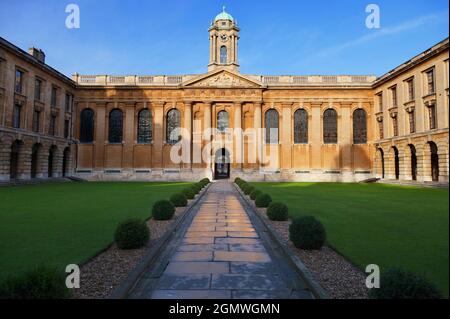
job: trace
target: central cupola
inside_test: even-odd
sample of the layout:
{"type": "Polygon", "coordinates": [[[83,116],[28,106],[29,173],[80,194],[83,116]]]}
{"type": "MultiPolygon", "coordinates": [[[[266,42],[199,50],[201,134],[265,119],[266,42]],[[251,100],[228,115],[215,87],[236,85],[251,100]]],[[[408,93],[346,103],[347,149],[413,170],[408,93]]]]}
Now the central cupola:
{"type": "Polygon", "coordinates": [[[230,14],[225,11],[225,7],[223,7],[223,11],[216,16],[209,29],[210,41],[210,62],[208,66],[208,72],[210,72],[222,68],[237,72],[239,71],[238,56],[237,52],[238,52],[239,29],[235,20],[230,14]]]}

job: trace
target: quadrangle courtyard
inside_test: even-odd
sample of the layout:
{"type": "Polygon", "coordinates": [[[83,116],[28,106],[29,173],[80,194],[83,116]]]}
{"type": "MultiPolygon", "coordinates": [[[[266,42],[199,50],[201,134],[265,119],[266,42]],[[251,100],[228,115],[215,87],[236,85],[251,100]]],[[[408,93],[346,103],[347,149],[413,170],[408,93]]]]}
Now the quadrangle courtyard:
{"type": "MultiPolygon", "coordinates": [[[[288,204],[290,216],[313,215],[324,223],[328,236],[328,244],[361,269],[370,264],[378,264],[382,269],[391,266],[402,266],[426,276],[438,285],[444,295],[448,297],[448,266],[449,238],[448,189],[438,189],[379,184],[295,183],[252,183],[259,189],[270,194],[274,200],[288,204]]],[[[118,222],[128,217],[150,218],[152,204],[159,199],[165,199],[191,183],[136,183],[90,182],[86,183],[61,183],[7,187],[0,187],[0,281],[11,275],[25,271],[39,265],[46,265],[62,267],[68,264],[85,262],[112,243],[114,230],[118,222]]]]}

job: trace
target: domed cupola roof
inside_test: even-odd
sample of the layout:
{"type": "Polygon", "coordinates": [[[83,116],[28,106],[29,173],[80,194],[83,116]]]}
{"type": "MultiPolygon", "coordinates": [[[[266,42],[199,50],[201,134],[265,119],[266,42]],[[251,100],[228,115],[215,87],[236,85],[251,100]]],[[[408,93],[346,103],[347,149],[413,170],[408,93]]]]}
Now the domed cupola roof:
{"type": "Polygon", "coordinates": [[[234,19],[230,14],[225,11],[225,5],[222,12],[216,16],[214,21],[224,20],[228,20],[233,22],[234,20],[234,19]]]}

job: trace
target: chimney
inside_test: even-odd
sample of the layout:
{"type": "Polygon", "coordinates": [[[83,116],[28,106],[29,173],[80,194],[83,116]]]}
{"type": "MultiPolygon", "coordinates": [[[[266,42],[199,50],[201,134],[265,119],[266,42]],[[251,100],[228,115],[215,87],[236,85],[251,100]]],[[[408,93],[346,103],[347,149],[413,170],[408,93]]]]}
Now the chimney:
{"type": "Polygon", "coordinates": [[[33,47],[31,48],[29,48],[28,53],[37,59],[39,62],[44,63],[45,63],[45,52],[40,49],[33,47]]]}

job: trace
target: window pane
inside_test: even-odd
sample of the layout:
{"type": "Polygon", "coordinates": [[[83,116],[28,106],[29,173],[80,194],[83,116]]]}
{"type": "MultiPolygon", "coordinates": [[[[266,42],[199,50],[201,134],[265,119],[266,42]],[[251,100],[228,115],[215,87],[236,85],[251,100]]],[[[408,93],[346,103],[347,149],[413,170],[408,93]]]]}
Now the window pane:
{"type": "Polygon", "coordinates": [[[144,109],[139,112],[138,119],[138,143],[151,143],[152,137],[152,117],[151,113],[148,109],[144,109]]]}
{"type": "Polygon", "coordinates": [[[109,143],[122,143],[122,132],[123,124],[122,111],[118,109],[115,109],[110,112],[109,123],[109,143]]]}
{"type": "Polygon", "coordinates": [[[353,143],[356,144],[363,144],[367,143],[367,129],[366,112],[362,109],[358,109],[354,111],[353,118],[353,143]]]}
{"type": "Polygon", "coordinates": [[[94,114],[93,110],[89,109],[85,109],[81,112],[80,129],[80,142],[85,143],[89,143],[93,142],[94,122],[94,114]]]}
{"type": "Polygon", "coordinates": [[[279,121],[278,117],[278,113],[276,110],[272,109],[268,110],[265,114],[265,133],[266,139],[265,139],[267,144],[277,144],[279,140],[278,137],[279,121]]]}
{"type": "Polygon", "coordinates": [[[294,143],[299,144],[304,144],[308,143],[308,115],[305,109],[298,109],[294,114],[294,143]]]}
{"type": "Polygon", "coordinates": [[[172,109],[167,113],[166,138],[167,143],[174,144],[180,141],[181,139],[181,135],[176,136],[172,136],[175,134],[175,130],[180,128],[181,118],[180,112],[176,109],[172,109]]]}
{"type": "Polygon", "coordinates": [[[222,46],[220,49],[220,63],[222,64],[226,64],[227,62],[227,48],[226,46],[222,46]]]}
{"type": "Polygon", "coordinates": [[[329,109],[324,112],[323,124],[324,128],[323,136],[324,142],[326,144],[336,144],[337,142],[337,114],[335,110],[333,109],[329,109]]]}
{"type": "Polygon", "coordinates": [[[220,111],[217,116],[217,129],[221,132],[225,132],[226,128],[227,130],[229,126],[229,117],[227,112],[225,111],[220,111]]]}

